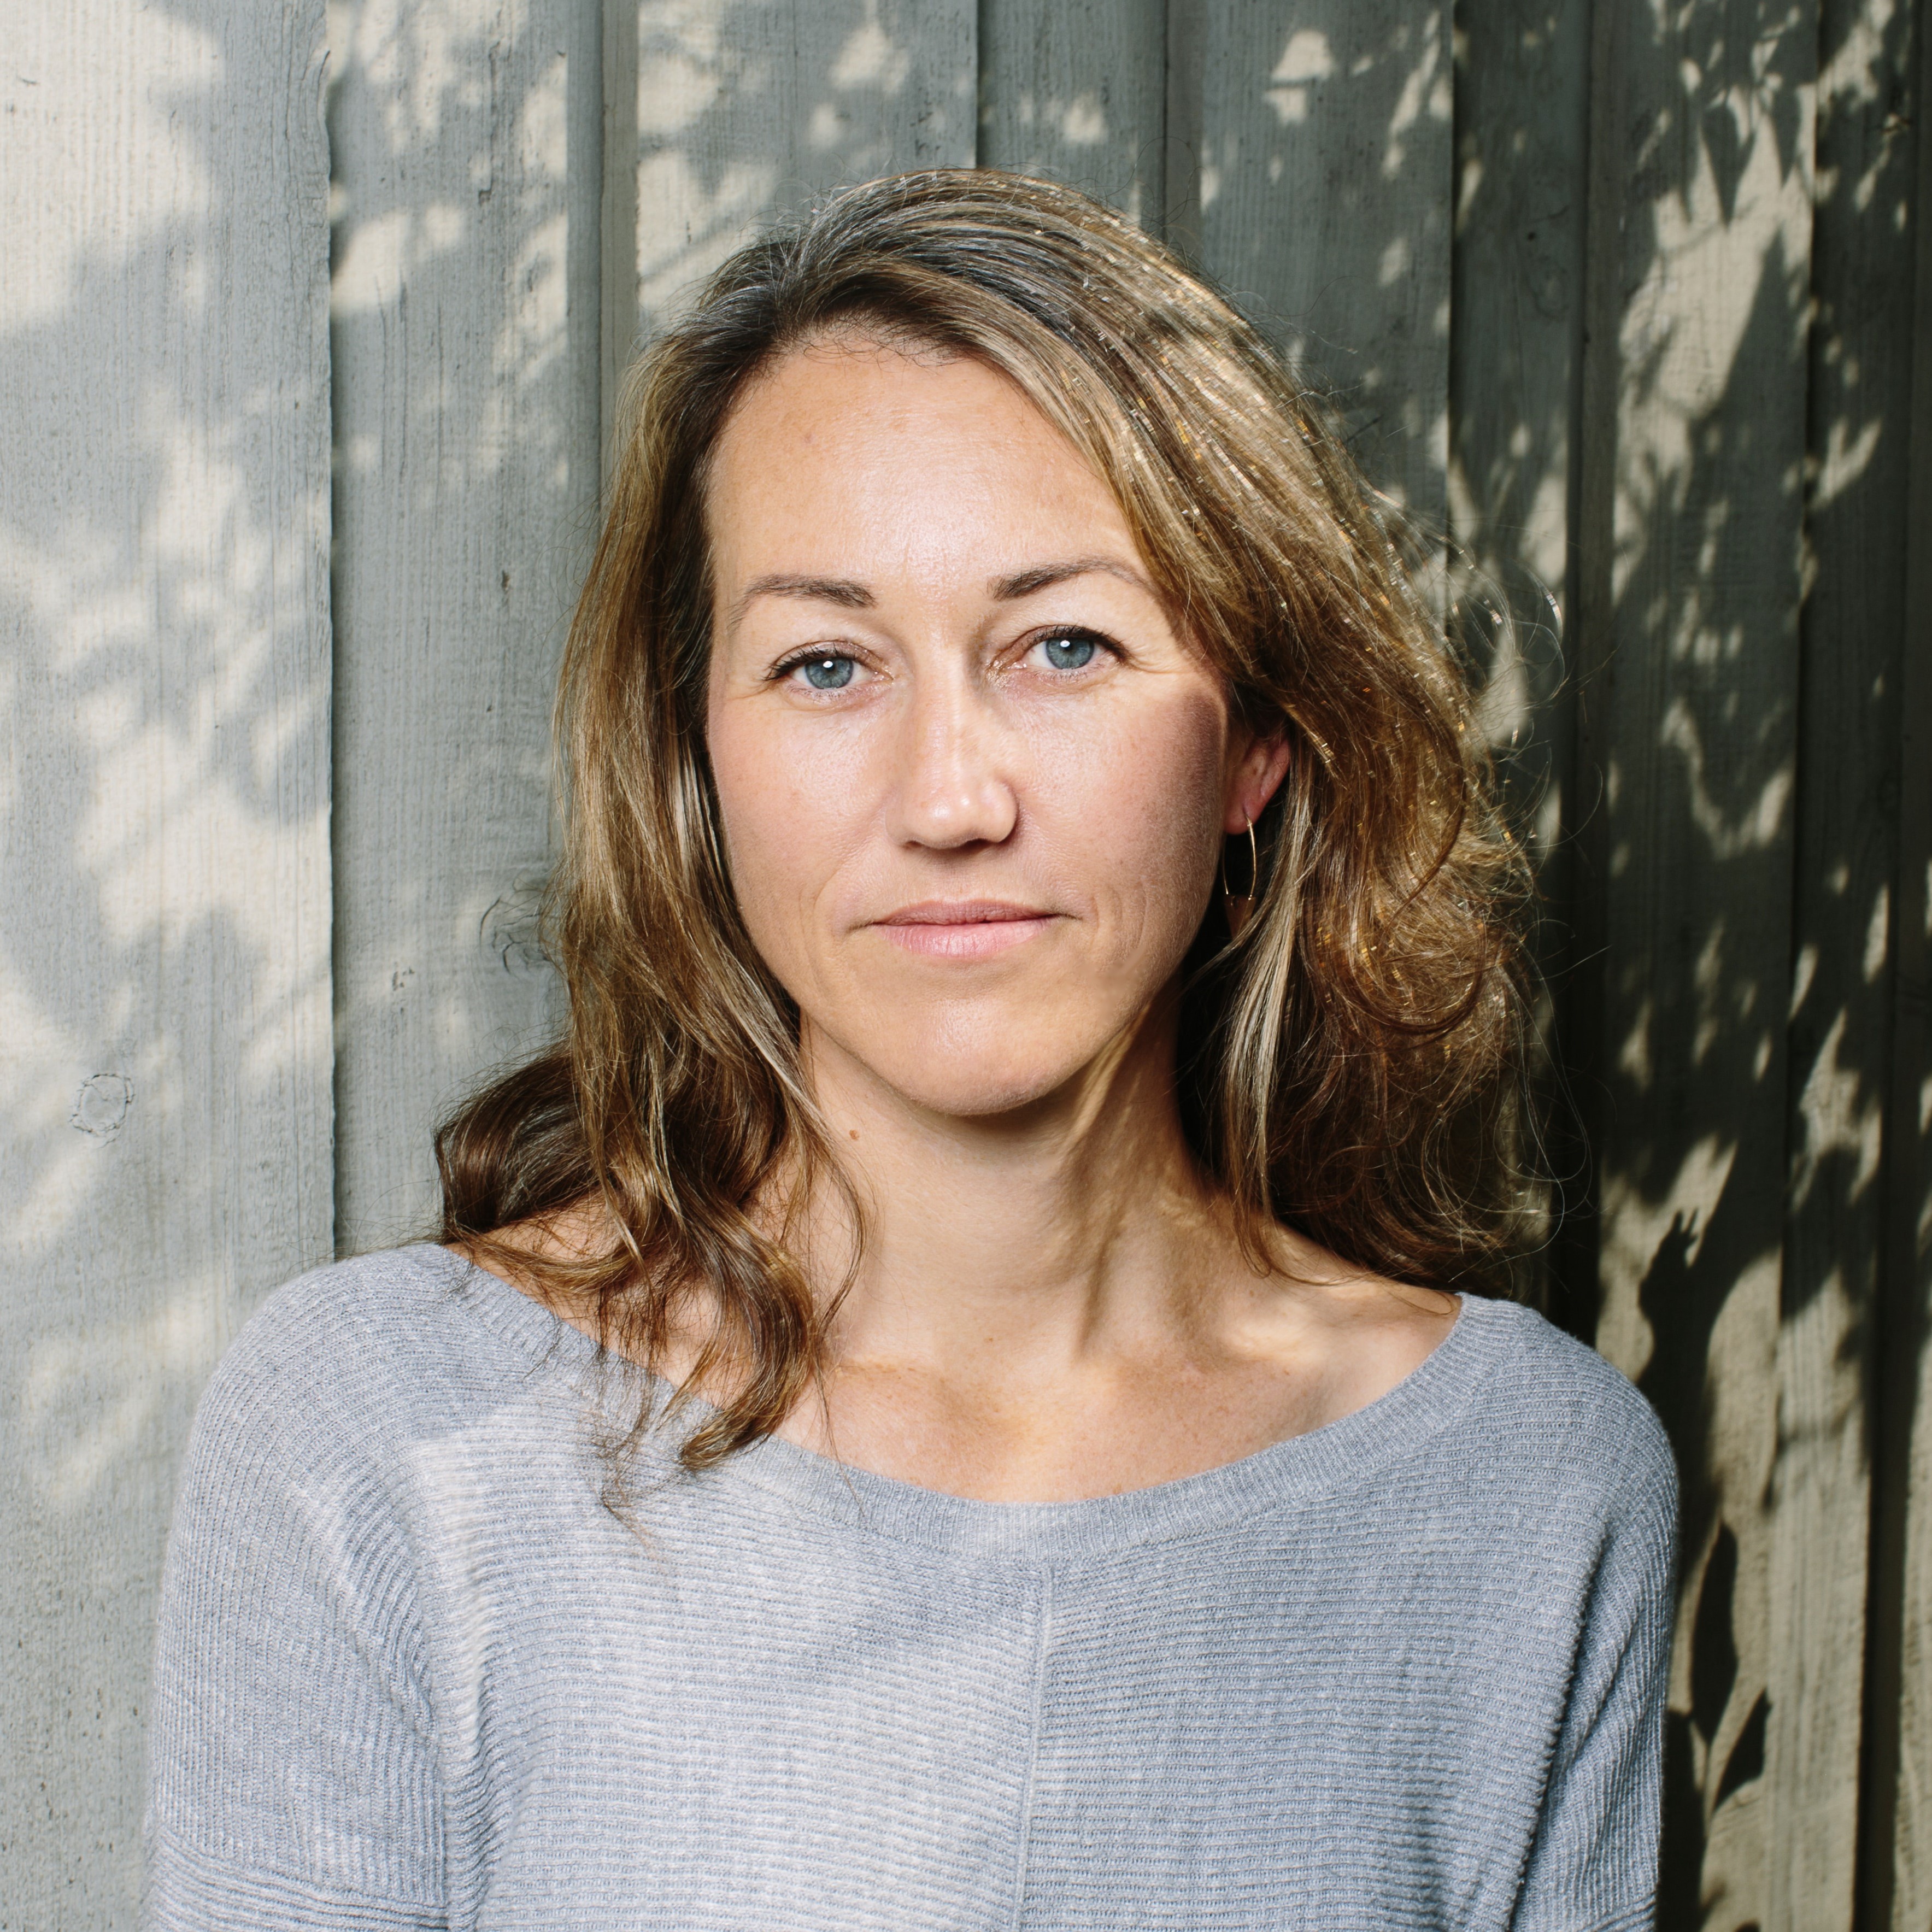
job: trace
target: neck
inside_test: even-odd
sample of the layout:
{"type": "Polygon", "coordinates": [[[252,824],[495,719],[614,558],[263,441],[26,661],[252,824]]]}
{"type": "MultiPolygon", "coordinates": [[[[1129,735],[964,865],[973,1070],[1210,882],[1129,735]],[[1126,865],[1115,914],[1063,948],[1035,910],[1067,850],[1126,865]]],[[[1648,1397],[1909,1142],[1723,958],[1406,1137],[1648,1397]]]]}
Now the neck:
{"type": "MultiPolygon", "coordinates": [[[[1185,1144],[1175,1096],[1174,1004],[1160,1002],[1115,1047],[1060,1091],[1018,1110],[976,1118],[936,1114],[913,1106],[820,1037],[804,1041],[806,1067],[866,1216],[858,1261],[832,1335],[835,1364],[856,1369],[890,1366],[931,1370],[950,1380],[1051,1377],[1089,1359],[1143,1349],[1190,1324],[1191,1294],[1210,1253],[1223,1274],[1233,1237],[1185,1144]]],[[[823,1221],[808,1246],[828,1257],[851,1249],[823,1221]]]]}

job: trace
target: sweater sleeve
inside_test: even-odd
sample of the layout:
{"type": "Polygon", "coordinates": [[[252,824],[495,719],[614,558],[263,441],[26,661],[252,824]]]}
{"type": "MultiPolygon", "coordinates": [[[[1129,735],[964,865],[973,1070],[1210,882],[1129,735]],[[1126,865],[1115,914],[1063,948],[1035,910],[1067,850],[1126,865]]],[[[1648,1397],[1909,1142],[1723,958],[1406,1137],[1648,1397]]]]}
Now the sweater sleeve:
{"type": "Polygon", "coordinates": [[[421,1932],[444,1925],[441,1807],[412,1562],[372,1428],[319,1366],[244,1336],[203,1398],[190,1444],[165,1568],[152,1702],[144,1932],[274,1932],[274,1928],[356,1928],[356,1932],[421,1932]]]}
{"type": "Polygon", "coordinates": [[[1653,1924],[1660,1828],[1663,1729],[1671,1643],[1677,1494],[1674,1461],[1664,1434],[1647,1406],[1640,1404],[1638,1451],[1626,1468],[1618,1506],[1612,1511],[1582,1618],[1566,1712],[1556,1744],[1546,1796],[1514,1923],[1516,1932],[1645,1932],[1653,1924]]]}

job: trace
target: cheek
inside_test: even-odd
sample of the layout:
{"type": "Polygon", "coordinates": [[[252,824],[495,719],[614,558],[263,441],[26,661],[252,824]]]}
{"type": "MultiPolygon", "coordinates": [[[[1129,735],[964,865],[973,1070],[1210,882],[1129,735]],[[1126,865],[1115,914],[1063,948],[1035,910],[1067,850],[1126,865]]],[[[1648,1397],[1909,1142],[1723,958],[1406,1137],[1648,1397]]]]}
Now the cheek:
{"type": "Polygon", "coordinates": [[[1047,748],[1040,760],[1040,802],[1054,841],[1080,864],[1099,919],[1124,948],[1147,947],[1164,956],[1148,966],[1157,976],[1170,969],[1192,939],[1210,892],[1217,851],[1227,727],[1224,710],[1212,692],[1190,689],[1176,692],[1158,705],[1138,706],[1112,731],[1047,748]]]}
{"type": "Polygon", "coordinates": [[[708,728],[708,748],[734,893],[748,932],[765,962],[796,998],[810,974],[812,910],[859,841],[859,788],[845,769],[858,748],[839,742],[839,734],[819,731],[809,752],[790,741],[789,718],[774,708],[726,704],[713,707],[708,728]]]}

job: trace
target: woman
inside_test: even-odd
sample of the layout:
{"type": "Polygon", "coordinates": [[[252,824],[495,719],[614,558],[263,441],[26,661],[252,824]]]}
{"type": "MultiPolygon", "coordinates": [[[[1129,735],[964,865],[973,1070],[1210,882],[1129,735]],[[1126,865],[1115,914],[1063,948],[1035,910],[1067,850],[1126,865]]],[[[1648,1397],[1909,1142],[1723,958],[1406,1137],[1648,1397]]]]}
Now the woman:
{"type": "Polygon", "coordinates": [[[249,1324],[204,1401],[170,1551],[154,1725],[148,1924],[158,1927],[1626,1927],[1649,1920],[1673,1513],[1672,1465],[1653,1417],[1614,1370],[1504,1298],[1523,1186],[1513,1166],[1516,857],[1492,814],[1454,667],[1338,449],[1252,332],[1162,249],[1070,191],[983,172],[878,182],[734,259],[638,370],[608,522],[566,652],[558,716],[568,820],[553,932],[572,1006],[565,1042],[477,1097],[443,1130],[442,1241],[338,1264],[286,1288],[249,1324]]]}

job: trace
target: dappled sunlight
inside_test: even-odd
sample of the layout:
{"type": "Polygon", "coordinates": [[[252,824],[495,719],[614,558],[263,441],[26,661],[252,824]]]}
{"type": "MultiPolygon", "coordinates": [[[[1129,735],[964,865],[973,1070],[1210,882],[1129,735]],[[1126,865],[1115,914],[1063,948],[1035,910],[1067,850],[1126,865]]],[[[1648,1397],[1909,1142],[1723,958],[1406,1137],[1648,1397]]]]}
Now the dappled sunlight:
{"type": "Polygon", "coordinates": [[[1842,1009],[1834,1016],[1801,1090],[1798,1114],[1804,1138],[1794,1152],[1791,1186],[1792,1205],[1800,1209],[1808,1203],[1814,1188],[1840,1156],[1851,1156],[1851,1172],[1841,1182],[1846,1200],[1854,1204],[1862,1199],[1878,1175],[1885,1097],[1870,1073],[1841,1063],[1850,1016],[1842,1009]]]}
{"type": "Polygon", "coordinates": [[[23,158],[37,144],[62,138],[74,145],[63,150],[76,172],[112,183],[110,191],[76,196],[58,211],[38,210],[32,248],[11,250],[7,266],[3,326],[10,332],[67,320],[75,301],[90,288],[102,260],[178,230],[180,215],[218,191],[191,116],[226,78],[222,51],[214,34],[170,12],[142,8],[119,21],[123,70],[146,76],[143,86],[118,90],[113,116],[83,116],[74,109],[102,85],[100,55],[77,15],[67,31],[37,32],[15,48],[18,72],[8,102],[9,149],[23,158]]]}
{"type": "MultiPolygon", "coordinates": [[[[1810,143],[1794,141],[1786,122],[1799,108],[1789,82],[1774,69],[1746,86],[1720,86],[1697,105],[1706,138],[1685,143],[1690,178],[1669,178],[1681,135],[1669,116],[1630,158],[1639,183],[1654,169],[1667,178],[1647,208],[1652,232],[1648,272],[1624,304],[1618,345],[1625,388],[1643,398],[1646,432],[1618,466],[1614,595],[1625,598],[1648,554],[1653,520],[1660,509],[1699,512],[1699,578],[1713,575],[1724,536],[1727,506],[1722,500],[1699,502],[1694,493],[1698,458],[1719,454],[1747,460],[1753,453],[1749,422],[1734,424],[1727,447],[1710,439],[1754,318],[1775,315],[1786,324],[1786,352],[1795,368],[1802,355],[1809,298],[1810,143]]],[[[1714,582],[1700,596],[1694,584],[1670,614],[1672,650],[1732,656],[1742,646],[1735,631],[1718,640],[1731,620],[1714,582]]],[[[1789,472],[1778,480],[1794,492],[1799,478],[1789,472]]]]}
{"type": "MultiPolygon", "coordinates": [[[[262,1106],[278,1119],[272,1145],[292,1131],[326,1132],[326,1114],[286,1117],[292,1085],[327,1078],[326,644],[318,621],[326,506],[316,490],[290,490],[286,459],[322,433],[326,396],[289,382],[272,355],[251,360],[214,292],[178,266],[212,193],[194,153],[206,112],[177,115],[188,203],[174,223],[79,266],[74,313],[57,318],[0,302],[0,332],[10,366],[60,398],[58,430],[16,445],[0,512],[0,591],[14,649],[15,788],[8,802],[15,892],[0,968],[8,1022],[0,1090],[10,1198],[32,1204],[13,1228],[30,1252],[54,1256],[80,1217],[103,1215],[101,1159],[143,1171],[140,1279],[173,1259],[172,1227],[191,1251],[206,1249],[218,1180],[194,1166],[211,1130],[224,1138],[262,1106]],[[134,286],[168,331],[206,335],[217,380],[203,390],[136,364],[105,380],[76,369],[71,351],[101,283],[134,286]],[[126,1082],[122,1117],[110,1135],[78,1095],[102,1080],[126,1082]]],[[[224,1230],[223,1242],[273,1269],[314,1255],[316,1215],[301,1238],[264,1202],[271,1228],[224,1230]]],[[[299,284],[274,297],[284,327],[302,326],[299,284]]],[[[200,60],[214,88],[220,64],[200,60]]]]}
{"type": "Polygon", "coordinates": [[[1437,529],[1446,512],[1451,100],[1449,25],[1446,10],[1383,1],[1322,10],[1321,20],[1285,26],[1274,9],[1214,8],[1204,16],[1196,206],[1174,214],[1180,237],[1336,406],[1358,457],[1377,486],[1437,529]]]}
{"type": "Polygon", "coordinates": [[[547,727],[556,652],[592,541],[622,375],[634,351],[742,241],[838,186],[905,167],[978,163],[1044,172],[1097,192],[1196,260],[1298,362],[1421,552],[1538,875],[1541,1081],[1564,1222],[1534,1265],[1554,1312],[1636,1378],[1669,1426],[1684,1477],[1679,1618],[1669,1702],[1664,1926],[1849,1924],[1852,1846],[1878,1828],[1873,1923],[1932,1913],[1931,1770],[1901,1743],[1883,1688],[1932,1670],[1897,1576],[1924,1504],[1904,1495],[1932,1199],[1905,1196],[1888,1130],[1932,1137],[1932,1074],[1899,1059],[1896,978],[1912,1012],[1924,828],[1900,824],[1915,119],[1913,10],[1904,0],[1641,0],[1445,8],[1424,0],[1089,8],[1019,0],[328,0],[273,8],[73,2],[28,10],[1,80],[9,147],[0,390],[15,431],[0,492],[0,813],[11,913],[0,936],[0,1222],[15,1255],[5,1363],[16,1468],[0,1612],[16,1646],[5,1721],[25,1764],[0,1810],[0,1898],[59,1897],[62,1928],[128,1922],[151,1597],[191,1404],[222,1348],[266,1289],[326,1256],[420,1232],[436,1207],[433,1125],[477,1076],[546,1036],[562,1012],[538,918],[551,845],[547,727]]]}
{"type": "Polygon", "coordinates": [[[1066,7],[1052,0],[1022,0],[1022,4],[983,4],[979,10],[977,45],[978,124],[976,157],[980,165],[1045,175],[1078,186],[1119,208],[1130,220],[1161,235],[1183,199],[1175,143],[1168,130],[1168,22],[1165,8],[1128,4],[1095,10],[1066,7]]]}
{"type": "Polygon", "coordinates": [[[47,1506],[70,1512],[116,1479],[130,1456],[139,1454],[183,1401],[196,1396],[232,1333],[217,1315],[222,1299],[218,1281],[211,1280],[182,1286],[146,1314],[118,1329],[46,1336],[29,1349],[20,1409],[23,1478],[47,1506]]]}
{"type": "Polygon", "coordinates": [[[1663,1190],[1648,1196],[1617,1174],[1606,1178],[1600,1208],[1606,1232],[1598,1262],[1602,1305],[1595,1336],[1600,1349],[1633,1380],[1641,1380],[1653,1357],[1657,1328],[1647,1310],[1645,1290],[1658,1258],[1668,1251],[1673,1266],[1688,1268],[1696,1264],[1710,1219],[1736,1163],[1736,1144],[1706,1136],[1685,1152],[1663,1190]]]}
{"type": "Polygon", "coordinates": [[[9,640],[4,844],[10,915],[0,940],[0,1214],[14,1257],[4,1359],[14,1466],[0,1612],[16,1649],[4,1726],[22,1759],[0,1822],[0,1894],[11,1904],[59,1888],[63,1926],[126,1924],[132,1908],[150,1612],[174,1475],[194,1400],[222,1348],[263,1292],[330,1251],[328,513],[320,17],[222,22],[85,4],[34,11],[10,51],[5,90],[10,165],[39,188],[8,196],[0,308],[0,386],[14,430],[0,494],[0,616],[9,640]],[[272,119],[235,113],[233,102],[279,88],[288,111],[272,119]]]}
{"type": "Polygon", "coordinates": [[[557,646],[593,530],[598,462],[598,147],[602,139],[594,19],[562,32],[547,9],[519,0],[466,10],[400,0],[338,0],[331,11],[332,311],[336,445],[334,800],[338,1246],[348,1252],[419,1234],[436,1210],[432,1133],[440,1117],[484,1071],[538,1044],[561,1019],[561,994],[535,943],[533,909],[548,862],[548,713],[557,646]],[[523,937],[507,946],[500,932],[510,906],[523,937]]]}
{"type": "MultiPolygon", "coordinates": [[[[1489,670],[1481,715],[1486,737],[1501,756],[1514,815],[1537,870],[1547,909],[1534,934],[1538,967],[1562,993],[1570,955],[1570,839],[1576,829],[1575,686],[1568,674],[1576,557],[1571,500],[1578,452],[1574,422],[1582,345],[1587,20],[1580,8],[1552,4],[1472,13],[1458,27],[1452,289],[1448,362],[1450,425],[1444,484],[1456,632],[1472,661],[1489,670]]],[[[1575,1174],[1583,1156],[1562,1114],[1552,1002],[1539,1024],[1558,1172],[1575,1174]]]]}
{"type": "MultiPolygon", "coordinates": [[[[1599,178],[1620,190],[1620,227],[1593,272],[1598,338],[1616,345],[1584,381],[1582,514],[1608,516],[1611,544],[1584,562],[1576,664],[1584,759],[1572,782],[1582,865],[1571,890],[1582,956],[1579,1012],[1609,1049],[1592,1065],[1586,1035],[1570,1042],[1597,1151],[1598,1339],[1658,1405],[1684,1459],[1685,1556],[1670,1756],[1664,1922],[1730,1928],[1849,1910],[1861,1678],[1858,1652],[1838,1637],[1863,1611],[1864,1440],[1859,1357],[1869,1318],[1889,1067],[1884,1054],[1890,837],[1874,838],[1883,756],[1844,764],[1862,735],[1882,746],[1882,664],[1897,632],[1847,632],[1846,515],[1884,529],[1887,440],[1903,431],[1813,380],[1862,318],[1814,318],[1815,249],[1840,246],[1882,198],[1874,177],[1814,182],[1816,19],[1778,2],[1720,7],[1659,3],[1618,16],[1616,100],[1628,104],[1599,178]],[[1802,1766],[1832,1802],[1786,1810],[1802,1766]]],[[[1843,99],[1868,83],[1891,6],[1876,5],[1826,66],[1843,99]]]]}
{"type": "MultiPolygon", "coordinates": [[[[1795,782],[1794,763],[1788,759],[1766,775],[1755,793],[1734,802],[1721,800],[1713,788],[1704,747],[1704,733],[1696,710],[1681,696],[1672,700],[1659,727],[1659,742],[1678,755],[1691,822],[1704,836],[1712,854],[1720,860],[1737,856],[1753,850],[1775,848],[1790,834],[1787,808],[1795,782]]],[[[1731,652],[1742,652],[1744,640],[1735,634],[1730,642],[1731,652]]]]}
{"type": "Polygon", "coordinates": [[[1860,1768],[1868,1414],[1862,1380],[1874,1333],[1887,1156],[1881,1130],[1897,1072],[1889,1052],[1909,276],[1905,224],[1909,9],[1884,0],[1816,14],[1773,1],[1657,0],[1604,15],[1534,1],[1460,21],[1450,524],[1473,587],[1541,620],[1540,584],[1562,606],[1564,647],[1528,694],[1528,734],[1508,775],[1540,802],[1540,961],[1552,978],[1554,1145],[1592,1163],[1597,1214],[1570,1220],[1550,1262],[1555,1306],[1638,1379],[1670,1426],[1684,1468],[1684,1554],[1668,1761],[1664,1924],[1846,1923],[1860,1768]],[[1592,1145],[1564,1141],[1573,1106],[1592,1145]]]}
{"type": "Polygon", "coordinates": [[[802,0],[646,0],[638,10],[635,104],[638,328],[645,334],[674,311],[678,302],[774,215],[799,209],[830,189],[902,168],[971,162],[976,111],[974,23],[970,8],[944,9],[922,17],[890,0],[836,0],[807,7],[802,0]]]}
{"type": "Polygon", "coordinates": [[[756,229],[772,207],[782,177],[778,164],[734,164],[708,181],[687,153],[674,149],[651,155],[639,164],[638,190],[640,208],[663,212],[668,218],[662,226],[640,227],[638,265],[640,328],[670,314],[695,283],[718,268],[756,229]]]}

